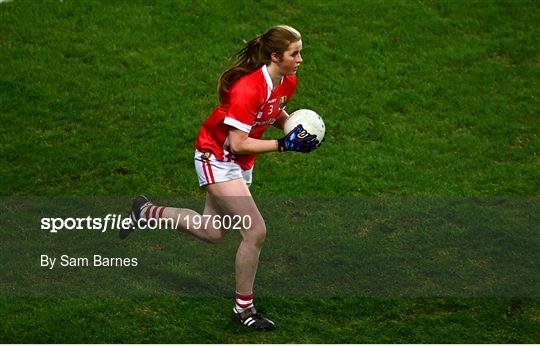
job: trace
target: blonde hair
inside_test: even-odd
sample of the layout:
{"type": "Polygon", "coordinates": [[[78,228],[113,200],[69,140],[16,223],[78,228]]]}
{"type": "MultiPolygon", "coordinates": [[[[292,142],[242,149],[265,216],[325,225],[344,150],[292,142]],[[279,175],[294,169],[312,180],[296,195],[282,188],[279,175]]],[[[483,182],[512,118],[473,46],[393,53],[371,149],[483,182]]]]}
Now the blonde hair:
{"type": "Polygon", "coordinates": [[[235,62],[220,75],[218,82],[218,94],[221,103],[225,102],[228,98],[229,93],[232,86],[239,78],[259,68],[265,64],[270,64],[271,60],[271,54],[276,53],[281,59],[291,43],[301,40],[301,35],[299,31],[287,25],[279,25],[272,27],[262,34],[257,36],[245,44],[243,48],[237,53],[235,62]]]}

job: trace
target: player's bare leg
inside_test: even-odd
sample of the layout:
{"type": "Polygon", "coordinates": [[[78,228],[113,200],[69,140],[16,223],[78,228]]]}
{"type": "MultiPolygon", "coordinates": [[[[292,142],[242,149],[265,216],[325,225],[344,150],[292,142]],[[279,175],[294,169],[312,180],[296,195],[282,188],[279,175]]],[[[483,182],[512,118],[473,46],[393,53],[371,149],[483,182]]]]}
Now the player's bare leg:
{"type": "Polygon", "coordinates": [[[214,184],[208,186],[207,191],[218,205],[218,209],[231,216],[237,216],[243,218],[249,218],[251,228],[241,230],[242,239],[236,255],[236,290],[240,293],[249,293],[253,291],[253,284],[258,266],[259,256],[266,234],[266,229],[264,221],[254,202],[250,192],[246,184],[242,178],[222,183],[214,184]]]}
{"type": "Polygon", "coordinates": [[[236,296],[234,312],[234,319],[238,322],[250,327],[262,330],[272,330],[276,328],[272,321],[265,318],[255,310],[253,303],[253,287],[259,261],[259,257],[266,235],[266,228],[265,223],[252,197],[248,187],[243,179],[238,179],[222,183],[209,185],[207,188],[208,193],[214,197],[218,205],[218,209],[231,216],[239,216],[243,218],[249,218],[251,227],[241,230],[242,240],[237,250],[235,266],[236,268],[236,296]]]}
{"type": "MultiPolygon", "coordinates": [[[[274,330],[276,325],[270,320],[265,318],[255,310],[253,303],[253,287],[259,261],[259,257],[266,235],[266,227],[263,219],[244,180],[239,179],[208,185],[205,209],[202,215],[190,209],[155,206],[145,196],[138,197],[134,203],[135,206],[138,200],[139,207],[134,206],[132,213],[137,218],[156,218],[169,220],[169,228],[173,225],[180,229],[186,230],[195,236],[208,242],[217,243],[222,239],[228,230],[213,228],[213,222],[209,222],[206,227],[198,226],[194,219],[203,216],[211,217],[228,215],[232,217],[249,218],[249,227],[240,230],[242,239],[236,254],[236,297],[234,311],[234,319],[241,324],[260,330],[274,330]]],[[[128,233],[120,236],[123,240],[127,235],[128,233]]]]}
{"type": "Polygon", "coordinates": [[[232,217],[236,216],[249,219],[250,229],[241,229],[242,240],[236,253],[236,291],[244,295],[253,293],[253,285],[258,265],[260,252],[266,235],[266,229],[264,221],[254,202],[249,189],[242,178],[230,181],[208,185],[205,208],[202,215],[190,209],[169,207],[162,207],[151,204],[146,198],[142,197],[140,208],[134,208],[133,213],[142,218],[156,218],[169,220],[168,226],[187,231],[202,240],[214,243],[221,241],[228,230],[213,228],[213,222],[196,223],[194,219],[198,217],[200,222],[202,217],[211,217],[227,215],[232,217]]]}
{"type": "Polygon", "coordinates": [[[171,220],[171,222],[181,230],[187,231],[201,240],[213,243],[219,243],[225,236],[228,230],[223,228],[214,228],[212,220],[215,217],[221,217],[222,213],[219,209],[219,206],[216,201],[216,198],[207,192],[205,207],[202,215],[197,212],[190,209],[167,207],[162,214],[162,218],[171,220]]]}
{"type": "MultiPolygon", "coordinates": [[[[148,221],[148,219],[154,219],[159,220],[160,224],[166,224],[168,229],[176,229],[186,231],[200,239],[207,242],[216,243],[220,242],[227,232],[227,229],[215,228],[213,218],[222,216],[214,197],[207,193],[205,208],[202,215],[197,212],[190,209],[154,205],[144,196],[138,196],[134,201],[131,216],[133,224],[138,224],[140,218],[143,223],[148,221]]],[[[120,235],[120,239],[124,239],[137,227],[121,230],[120,235]]]]}

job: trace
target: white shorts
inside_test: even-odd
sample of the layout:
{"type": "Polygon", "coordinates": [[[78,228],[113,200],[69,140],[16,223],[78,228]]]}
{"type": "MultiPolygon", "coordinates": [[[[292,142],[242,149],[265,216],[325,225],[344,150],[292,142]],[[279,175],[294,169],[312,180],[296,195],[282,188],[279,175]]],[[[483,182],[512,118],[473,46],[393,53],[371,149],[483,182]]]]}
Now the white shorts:
{"type": "Polygon", "coordinates": [[[199,181],[199,185],[202,187],[211,184],[218,183],[243,178],[248,186],[252,183],[252,174],[253,168],[244,171],[237,163],[217,160],[215,156],[209,153],[203,153],[197,150],[195,150],[194,162],[199,181]]]}

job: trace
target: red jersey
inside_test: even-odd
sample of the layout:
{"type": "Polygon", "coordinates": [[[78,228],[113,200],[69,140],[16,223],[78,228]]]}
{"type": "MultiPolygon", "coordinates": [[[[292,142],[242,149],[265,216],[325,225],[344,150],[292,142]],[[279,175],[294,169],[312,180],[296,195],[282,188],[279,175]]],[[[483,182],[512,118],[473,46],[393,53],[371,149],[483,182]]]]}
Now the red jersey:
{"type": "Polygon", "coordinates": [[[273,85],[266,64],[262,67],[238,79],[231,88],[228,101],[219,105],[212,113],[203,124],[195,143],[195,148],[201,152],[211,152],[218,160],[236,162],[242,169],[247,170],[252,168],[256,159],[256,155],[250,154],[232,154],[229,150],[228,134],[231,127],[247,132],[250,138],[260,139],[266,129],[274,123],[294,94],[296,87],[296,76],[288,75],[283,77],[279,86],[273,90],[273,85]]]}

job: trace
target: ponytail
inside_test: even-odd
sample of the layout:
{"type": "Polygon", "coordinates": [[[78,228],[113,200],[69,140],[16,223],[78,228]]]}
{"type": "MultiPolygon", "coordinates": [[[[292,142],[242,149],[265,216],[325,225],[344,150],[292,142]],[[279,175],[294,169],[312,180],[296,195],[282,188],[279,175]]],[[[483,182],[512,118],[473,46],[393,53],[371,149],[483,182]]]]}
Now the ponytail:
{"type": "Polygon", "coordinates": [[[257,36],[245,44],[245,45],[236,55],[236,59],[232,66],[223,72],[218,81],[218,91],[220,102],[224,102],[227,98],[231,87],[238,79],[262,66],[265,62],[262,56],[262,48],[263,44],[262,39],[262,35],[257,36]]]}
{"type": "Polygon", "coordinates": [[[291,42],[295,42],[301,39],[300,33],[292,27],[280,25],[271,28],[263,34],[257,36],[245,44],[243,48],[236,54],[235,62],[220,75],[218,82],[218,92],[220,103],[227,103],[230,90],[234,83],[243,76],[256,70],[266,64],[269,65],[271,61],[271,54],[275,52],[281,58],[291,42]]]}

